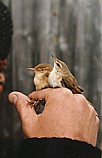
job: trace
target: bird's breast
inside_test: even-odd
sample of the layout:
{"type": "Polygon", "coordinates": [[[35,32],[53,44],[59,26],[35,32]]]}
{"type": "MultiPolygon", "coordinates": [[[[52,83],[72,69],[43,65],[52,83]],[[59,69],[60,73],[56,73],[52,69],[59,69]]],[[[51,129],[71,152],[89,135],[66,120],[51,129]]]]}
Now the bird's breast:
{"type": "Polygon", "coordinates": [[[36,76],[34,78],[34,84],[37,85],[39,84],[40,80],[40,78],[36,76]]]}
{"type": "Polygon", "coordinates": [[[42,75],[43,76],[35,76],[34,79],[34,83],[37,91],[38,90],[42,89],[48,87],[49,87],[48,80],[46,76],[42,75]]]}
{"type": "Polygon", "coordinates": [[[52,70],[48,78],[49,85],[54,88],[57,87],[62,87],[61,80],[62,80],[62,76],[57,73],[53,70],[52,70]]]}

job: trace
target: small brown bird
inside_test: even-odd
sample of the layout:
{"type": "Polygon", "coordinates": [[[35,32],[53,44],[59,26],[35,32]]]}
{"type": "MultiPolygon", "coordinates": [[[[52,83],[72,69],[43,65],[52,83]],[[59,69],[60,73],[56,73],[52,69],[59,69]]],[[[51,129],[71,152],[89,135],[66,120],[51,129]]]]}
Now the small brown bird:
{"type": "Polygon", "coordinates": [[[34,71],[34,84],[36,88],[36,90],[38,90],[50,87],[49,83],[48,82],[48,77],[53,68],[51,68],[53,67],[49,64],[41,63],[43,64],[39,64],[33,68],[26,68],[29,70],[34,71]]]}
{"type": "MultiPolygon", "coordinates": [[[[36,90],[39,90],[50,87],[49,83],[48,82],[48,77],[53,68],[50,64],[42,63],[43,64],[39,64],[33,68],[27,68],[27,70],[30,70],[34,72],[34,83],[36,90]]],[[[41,113],[43,110],[43,105],[45,105],[45,101],[43,100],[33,101],[35,100],[27,100],[28,104],[30,104],[32,107],[33,105],[37,114],[41,113]]]]}
{"type": "MultiPolygon", "coordinates": [[[[53,56],[52,56],[54,60],[54,67],[53,67],[49,64],[44,64],[46,63],[39,64],[33,68],[27,68],[27,70],[30,70],[34,72],[34,84],[36,88],[36,90],[39,90],[50,87],[54,88],[59,87],[64,87],[68,88],[74,93],[83,93],[84,90],[79,86],[76,80],[73,75],[72,75],[70,71],[65,63],[58,59],[53,56]]],[[[44,100],[33,101],[35,100],[27,100],[28,104],[30,104],[32,108],[33,105],[37,114],[41,113],[44,110],[40,108],[42,107],[41,106],[46,104],[44,100]]]]}
{"type": "MultiPolygon", "coordinates": [[[[71,73],[68,67],[64,62],[53,56],[52,55],[54,62],[54,67],[53,67],[49,64],[44,64],[46,63],[39,64],[33,68],[26,68],[29,70],[34,71],[34,84],[36,88],[36,90],[38,90],[50,87],[55,88],[59,88],[64,87],[70,89],[73,93],[74,94],[83,94],[84,90],[79,86],[77,81],[73,75],[71,73]]],[[[45,105],[45,101],[43,100],[33,101],[35,100],[29,100],[28,102],[32,107],[33,105],[37,114],[41,113],[44,110],[42,109],[40,110],[41,105],[45,105]]],[[[88,103],[92,105],[93,107],[93,104],[88,101],[88,103]]]]}
{"type": "Polygon", "coordinates": [[[50,74],[48,78],[48,81],[51,87],[56,88],[54,87],[58,87],[62,88],[60,87],[65,87],[71,90],[74,94],[77,93],[82,94],[84,91],[78,84],[76,79],[75,78],[71,73],[67,65],[62,61],[53,56],[52,56],[54,61],[54,65],[53,69],[50,74]]]}

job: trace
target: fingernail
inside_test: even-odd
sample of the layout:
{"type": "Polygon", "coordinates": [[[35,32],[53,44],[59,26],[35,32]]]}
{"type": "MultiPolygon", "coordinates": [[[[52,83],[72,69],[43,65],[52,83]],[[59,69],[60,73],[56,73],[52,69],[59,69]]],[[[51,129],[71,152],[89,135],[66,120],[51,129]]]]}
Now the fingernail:
{"type": "Polygon", "coordinates": [[[11,102],[14,104],[18,103],[17,102],[17,95],[16,94],[12,94],[12,92],[9,96],[10,103],[11,102]]]}

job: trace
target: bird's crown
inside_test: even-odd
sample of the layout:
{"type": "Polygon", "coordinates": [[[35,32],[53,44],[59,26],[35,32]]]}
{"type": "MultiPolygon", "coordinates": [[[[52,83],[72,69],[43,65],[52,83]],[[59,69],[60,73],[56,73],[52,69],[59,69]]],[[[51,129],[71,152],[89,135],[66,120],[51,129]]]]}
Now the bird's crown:
{"type": "Polygon", "coordinates": [[[62,68],[63,71],[66,70],[64,71],[69,70],[67,65],[62,61],[52,55],[53,61],[54,59],[54,64],[55,64],[57,68],[61,70],[62,68]]]}
{"type": "Polygon", "coordinates": [[[51,71],[52,70],[52,66],[50,64],[42,63],[40,64],[39,64],[33,68],[27,68],[28,70],[37,71],[51,71]]]}

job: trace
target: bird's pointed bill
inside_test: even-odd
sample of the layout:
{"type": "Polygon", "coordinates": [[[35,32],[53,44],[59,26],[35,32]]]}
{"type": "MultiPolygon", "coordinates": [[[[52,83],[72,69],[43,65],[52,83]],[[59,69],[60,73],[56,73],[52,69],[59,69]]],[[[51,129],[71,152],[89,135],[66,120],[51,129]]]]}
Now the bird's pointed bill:
{"type": "Polygon", "coordinates": [[[32,68],[25,68],[28,70],[34,71],[36,69],[32,68]]]}

